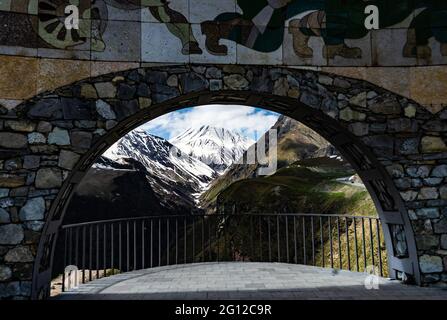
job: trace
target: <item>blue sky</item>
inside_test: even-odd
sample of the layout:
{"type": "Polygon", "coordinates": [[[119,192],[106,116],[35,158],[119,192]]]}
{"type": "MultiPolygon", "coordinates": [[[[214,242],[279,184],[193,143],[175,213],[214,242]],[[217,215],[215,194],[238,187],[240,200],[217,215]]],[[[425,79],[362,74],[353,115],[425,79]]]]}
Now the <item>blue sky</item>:
{"type": "Polygon", "coordinates": [[[215,126],[237,131],[248,137],[256,140],[274,124],[278,118],[279,114],[259,108],[236,105],[209,105],[184,109],[161,116],[141,126],[145,130],[154,135],[162,137],[168,140],[180,134],[190,128],[196,128],[205,125],[215,126]]]}

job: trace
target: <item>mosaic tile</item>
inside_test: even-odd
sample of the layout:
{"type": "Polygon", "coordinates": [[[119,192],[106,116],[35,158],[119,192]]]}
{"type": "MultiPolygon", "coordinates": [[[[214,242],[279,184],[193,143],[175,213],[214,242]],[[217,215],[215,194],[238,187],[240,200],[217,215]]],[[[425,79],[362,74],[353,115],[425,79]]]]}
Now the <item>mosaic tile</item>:
{"type": "Polygon", "coordinates": [[[220,15],[225,13],[229,13],[236,12],[236,0],[221,0],[217,1],[201,0],[190,0],[190,14],[189,18],[191,23],[200,23],[204,21],[213,20],[220,15]]]}
{"type": "Polygon", "coordinates": [[[101,37],[97,42],[92,41],[92,51],[91,55],[93,60],[114,61],[141,61],[141,24],[137,22],[125,21],[108,21],[107,27],[101,37]]]}
{"type": "Polygon", "coordinates": [[[328,64],[327,59],[323,57],[324,43],[323,39],[320,37],[308,37],[298,28],[292,24],[285,28],[283,50],[283,63],[286,65],[314,65],[325,66],[328,64]]]}
{"type": "MultiPolygon", "coordinates": [[[[177,0],[169,2],[166,6],[145,6],[141,11],[141,21],[145,22],[160,23],[161,20],[168,18],[170,22],[178,23],[184,23],[189,20],[189,16],[190,9],[188,0],[177,0]]],[[[167,20],[162,22],[168,22],[167,20]]]]}
{"type": "Polygon", "coordinates": [[[151,62],[189,62],[188,44],[190,40],[189,31],[190,26],[186,24],[179,25],[175,32],[179,31],[183,38],[182,40],[170,33],[168,29],[164,24],[154,23],[142,23],[141,41],[142,51],[141,53],[142,61],[151,62]]]}
{"type": "Polygon", "coordinates": [[[198,41],[200,49],[202,50],[202,54],[190,54],[190,63],[229,63],[233,64],[237,62],[236,51],[236,43],[232,41],[225,39],[220,39],[218,42],[219,46],[225,46],[226,54],[216,54],[213,46],[210,47],[206,45],[207,39],[207,35],[202,34],[201,24],[192,24],[192,31],[195,38],[198,41]]]}
{"type": "Polygon", "coordinates": [[[408,51],[405,47],[407,42],[407,30],[403,29],[384,29],[380,30],[376,30],[372,31],[372,65],[389,66],[413,66],[417,64],[417,59],[414,57],[402,57],[408,51]]]}

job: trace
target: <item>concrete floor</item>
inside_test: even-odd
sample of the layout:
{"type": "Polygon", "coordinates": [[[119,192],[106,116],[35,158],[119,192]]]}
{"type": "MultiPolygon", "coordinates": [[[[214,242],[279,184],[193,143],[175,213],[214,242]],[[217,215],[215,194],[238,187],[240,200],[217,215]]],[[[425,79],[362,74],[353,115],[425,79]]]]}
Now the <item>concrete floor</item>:
{"type": "Polygon", "coordinates": [[[366,289],[365,280],[370,279],[367,274],[306,266],[276,263],[264,263],[228,262],[226,263],[203,263],[153,268],[126,273],[93,281],[53,298],[63,300],[105,300],[110,299],[117,300],[165,299],[169,300],[180,299],[210,299],[215,300],[236,299],[261,299],[265,300],[276,299],[343,299],[354,300],[387,299],[447,300],[447,289],[435,288],[423,288],[415,286],[404,285],[398,282],[383,278],[377,278],[378,289],[366,289]]]}

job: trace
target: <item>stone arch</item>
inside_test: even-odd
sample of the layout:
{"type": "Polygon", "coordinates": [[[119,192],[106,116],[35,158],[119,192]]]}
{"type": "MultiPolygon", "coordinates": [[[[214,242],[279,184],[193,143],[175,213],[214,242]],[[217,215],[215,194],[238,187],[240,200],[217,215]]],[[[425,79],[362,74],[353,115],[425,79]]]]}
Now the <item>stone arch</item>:
{"type": "MultiPolygon", "coordinates": [[[[64,212],[74,189],[96,158],[120,137],[143,122],[184,107],[217,103],[257,106],[276,111],[306,124],[334,144],[353,165],[362,178],[371,194],[383,222],[392,276],[399,277],[402,271],[419,283],[425,283],[445,277],[445,255],[439,251],[440,238],[447,235],[447,217],[442,218],[441,212],[445,213],[445,189],[442,185],[447,174],[445,137],[447,129],[445,114],[433,115],[414,102],[365,82],[311,71],[282,68],[239,66],[198,65],[194,66],[168,66],[141,68],[84,80],[38,96],[2,116],[6,130],[0,134],[1,155],[5,160],[5,169],[0,179],[0,185],[8,187],[10,205],[6,207],[11,217],[15,214],[17,222],[0,226],[3,232],[12,236],[0,240],[8,245],[9,250],[29,251],[29,262],[34,262],[31,291],[30,276],[10,282],[22,295],[42,298],[48,295],[54,245],[64,212]],[[427,236],[438,240],[437,246],[426,246],[427,236]],[[413,230],[423,241],[416,246],[413,230]],[[34,238],[27,239],[25,233],[30,229],[34,238]],[[427,220],[433,228],[427,228],[427,220]]],[[[18,259],[7,262],[13,267],[26,262],[18,259]]]]}

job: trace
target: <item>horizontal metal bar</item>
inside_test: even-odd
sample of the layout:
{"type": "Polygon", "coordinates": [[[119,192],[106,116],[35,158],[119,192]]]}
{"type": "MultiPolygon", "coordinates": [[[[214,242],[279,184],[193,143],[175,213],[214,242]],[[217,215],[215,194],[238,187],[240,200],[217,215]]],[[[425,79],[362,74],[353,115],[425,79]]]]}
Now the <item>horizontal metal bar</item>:
{"type": "Polygon", "coordinates": [[[325,214],[303,213],[282,213],[274,214],[270,213],[264,214],[240,213],[242,214],[200,214],[188,215],[156,216],[151,216],[137,217],[116,219],[106,220],[100,220],[96,221],[73,224],[69,224],[61,226],[62,229],[65,229],[82,226],[116,222],[129,222],[137,220],[145,220],[158,219],[162,218],[164,219],[168,218],[171,219],[189,217],[207,217],[214,218],[221,217],[244,216],[256,216],[275,217],[279,216],[283,217],[287,216],[306,217],[329,217],[358,218],[363,218],[368,219],[379,220],[381,219],[377,217],[361,216],[341,215],[333,214],[325,214]]]}

